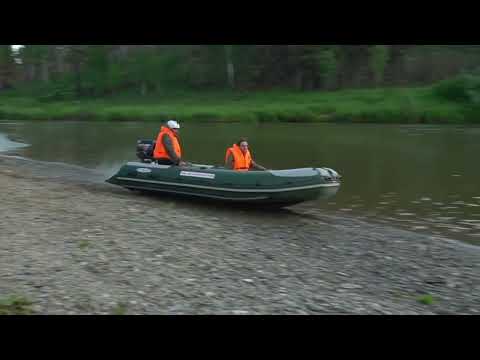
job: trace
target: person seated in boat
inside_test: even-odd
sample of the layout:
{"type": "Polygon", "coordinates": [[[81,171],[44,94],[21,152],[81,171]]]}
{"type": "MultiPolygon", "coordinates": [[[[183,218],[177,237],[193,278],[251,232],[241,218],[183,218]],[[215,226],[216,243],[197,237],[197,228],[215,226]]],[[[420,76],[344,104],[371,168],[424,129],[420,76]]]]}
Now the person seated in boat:
{"type": "Polygon", "coordinates": [[[226,157],[225,161],[225,165],[227,169],[231,169],[237,171],[244,171],[257,170],[266,171],[267,169],[260,165],[255,162],[249,150],[249,145],[247,139],[241,139],[238,143],[234,144],[231,148],[227,149],[226,157]]]}
{"type": "Polygon", "coordinates": [[[182,152],[179,134],[180,126],[177,121],[171,120],[167,122],[166,126],[162,126],[161,130],[157,138],[153,157],[156,162],[161,165],[166,165],[183,166],[188,165],[182,159],[182,152]]]}

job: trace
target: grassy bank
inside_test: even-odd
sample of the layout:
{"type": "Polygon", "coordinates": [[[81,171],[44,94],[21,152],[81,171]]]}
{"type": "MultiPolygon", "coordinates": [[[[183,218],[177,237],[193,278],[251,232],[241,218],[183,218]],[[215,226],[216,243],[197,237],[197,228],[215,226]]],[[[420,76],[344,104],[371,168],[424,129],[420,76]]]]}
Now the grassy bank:
{"type": "Polygon", "coordinates": [[[434,92],[432,87],[425,88],[413,88],[339,91],[335,92],[284,92],[280,91],[239,93],[218,92],[153,94],[145,97],[129,94],[120,96],[70,101],[44,101],[41,96],[29,96],[16,92],[0,94],[0,119],[17,120],[47,120],[80,119],[114,121],[121,120],[148,120],[157,121],[169,118],[176,118],[182,121],[255,121],[344,122],[386,123],[480,123],[480,112],[478,108],[465,102],[447,100],[440,97],[434,92]]]}

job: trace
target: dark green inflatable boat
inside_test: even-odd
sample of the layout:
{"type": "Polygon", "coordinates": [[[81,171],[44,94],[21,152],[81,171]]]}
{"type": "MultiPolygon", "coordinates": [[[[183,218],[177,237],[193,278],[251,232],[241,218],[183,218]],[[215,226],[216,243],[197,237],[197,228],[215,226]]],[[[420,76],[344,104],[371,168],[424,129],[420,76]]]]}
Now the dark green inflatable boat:
{"type": "Polygon", "coordinates": [[[331,197],[336,194],[340,186],[340,176],[334,170],[325,168],[311,168],[276,171],[263,171],[237,172],[218,167],[203,165],[191,165],[184,167],[157,165],[153,163],[132,162],[123,166],[117,174],[106,182],[132,190],[136,190],[174,195],[192,198],[201,198],[236,203],[270,205],[281,207],[289,206],[308,201],[331,197]]]}

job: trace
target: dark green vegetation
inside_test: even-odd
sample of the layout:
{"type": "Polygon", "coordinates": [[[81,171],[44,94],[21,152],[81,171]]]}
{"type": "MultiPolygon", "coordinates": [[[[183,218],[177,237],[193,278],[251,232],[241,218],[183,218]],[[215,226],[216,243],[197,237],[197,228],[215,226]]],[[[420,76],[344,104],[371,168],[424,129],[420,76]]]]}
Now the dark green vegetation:
{"type": "Polygon", "coordinates": [[[422,304],[425,305],[434,305],[436,302],[432,295],[425,295],[417,298],[417,301],[422,304]]]}
{"type": "Polygon", "coordinates": [[[0,47],[0,119],[30,119],[161,120],[167,118],[177,118],[183,121],[300,121],[304,122],[333,121],[397,123],[454,123],[477,122],[479,118],[480,78],[476,71],[480,62],[480,46],[476,45],[27,45],[17,52],[12,52],[8,44],[0,47]]]}
{"type": "Polygon", "coordinates": [[[31,307],[32,303],[26,299],[22,297],[8,297],[10,298],[0,300],[0,315],[29,315],[33,313],[31,307]]]}

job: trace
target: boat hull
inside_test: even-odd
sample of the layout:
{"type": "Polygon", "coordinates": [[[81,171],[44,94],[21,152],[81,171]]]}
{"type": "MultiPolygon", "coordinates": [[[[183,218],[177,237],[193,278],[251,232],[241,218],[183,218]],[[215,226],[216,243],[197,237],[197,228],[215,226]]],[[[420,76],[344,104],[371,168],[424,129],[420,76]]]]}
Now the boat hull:
{"type": "Polygon", "coordinates": [[[283,207],[314,200],[330,198],[336,194],[340,187],[340,182],[337,174],[324,169],[300,169],[281,171],[251,172],[236,172],[211,166],[197,165],[186,167],[173,167],[150,164],[136,163],[129,163],[120,169],[118,173],[106,182],[129,189],[160,194],[167,194],[184,198],[201,199],[240,204],[259,204],[283,207]]]}

